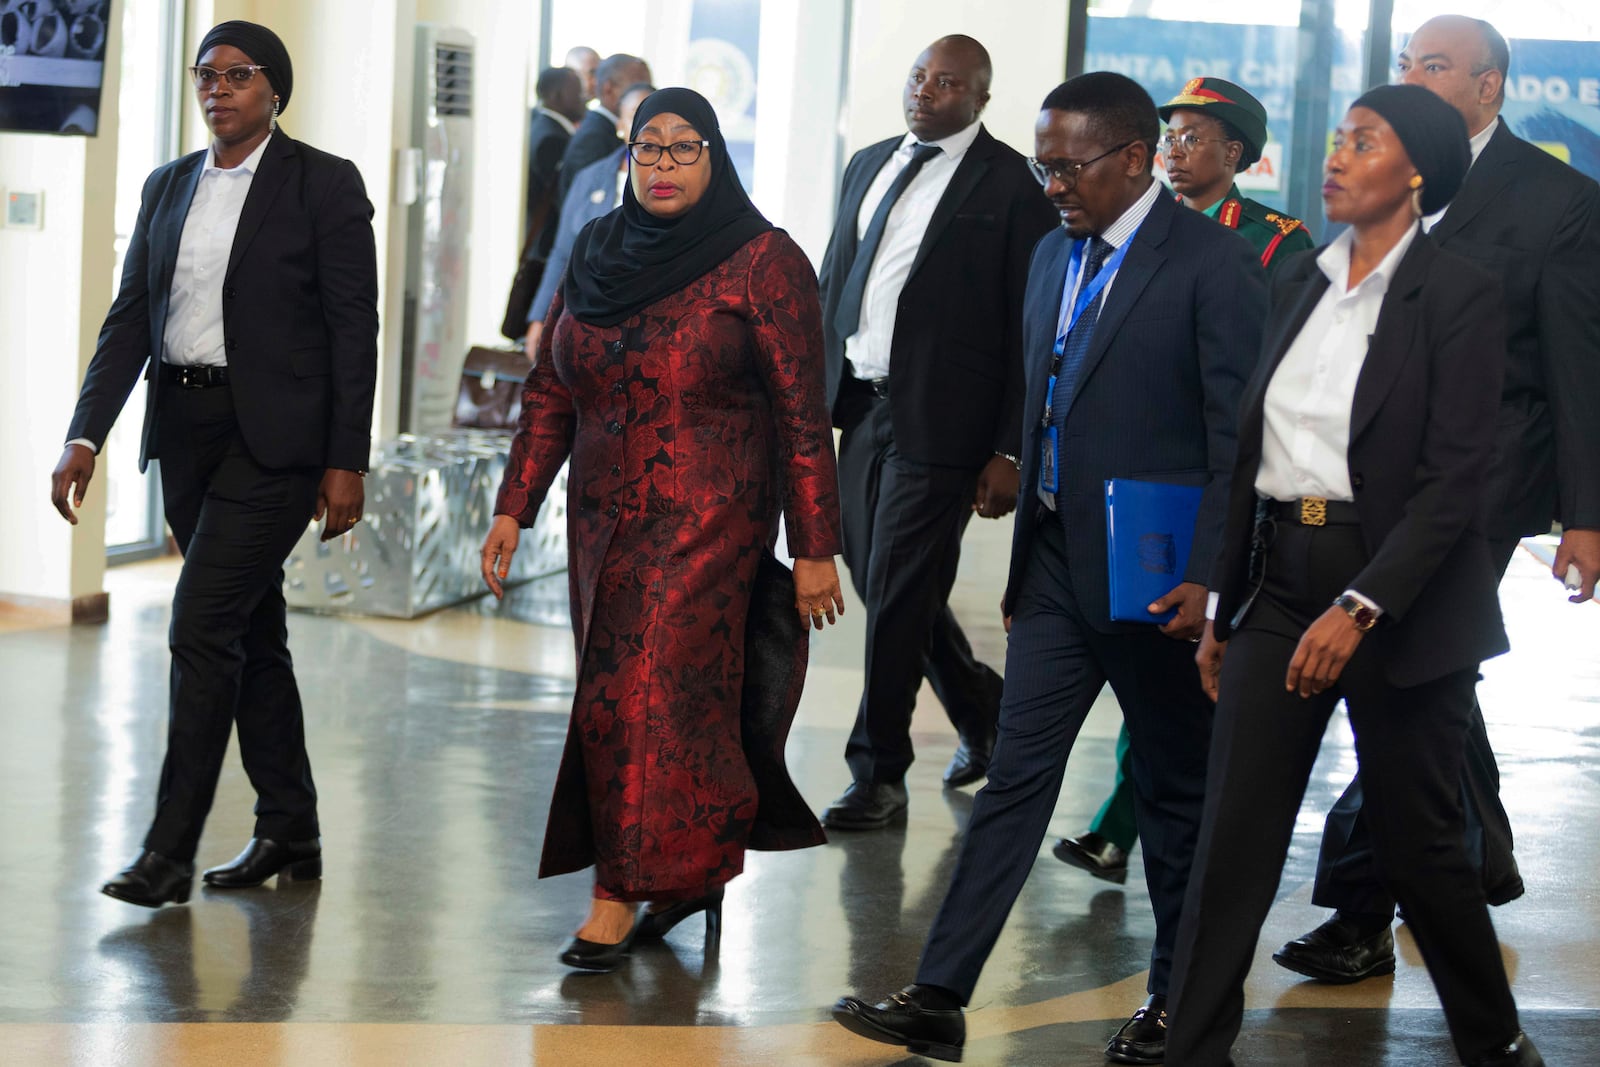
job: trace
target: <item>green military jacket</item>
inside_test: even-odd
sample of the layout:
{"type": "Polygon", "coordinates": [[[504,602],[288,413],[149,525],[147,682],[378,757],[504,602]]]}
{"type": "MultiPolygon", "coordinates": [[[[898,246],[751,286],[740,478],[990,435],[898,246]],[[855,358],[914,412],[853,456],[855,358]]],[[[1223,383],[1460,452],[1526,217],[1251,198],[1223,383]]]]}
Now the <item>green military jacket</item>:
{"type": "Polygon", "coordinates": [[[1314,248],[1314,240],[1303,222],[1274,210],[1259,202],[1242,196],[1238,187],[1234,185],[1225,199],[1218,205],[1214,216],[1218,221],[1246,237],[1257,250],[1263,267],[1271,274],[1291,253],[1314,248]]]}

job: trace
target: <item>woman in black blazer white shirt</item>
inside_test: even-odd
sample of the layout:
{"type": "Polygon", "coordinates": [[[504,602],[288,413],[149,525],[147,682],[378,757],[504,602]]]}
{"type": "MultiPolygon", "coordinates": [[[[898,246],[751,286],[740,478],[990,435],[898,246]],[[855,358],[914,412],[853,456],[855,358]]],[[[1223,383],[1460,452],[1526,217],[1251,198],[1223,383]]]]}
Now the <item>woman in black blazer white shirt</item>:
{"type": "Polygon", "coordinates": [[[1377,859],[1424,956],[1460,1057],[1472,1067],[1543,1062],[1521,1031],[1483,891],[1465,856],[1459,774],[1479,661],[1506,650],[1489,550],[1481,527],[1483,475],[1490,465],[1503,360],[1502,315],[1495,281],[1469,262],[1437,249],[1421,231],[1418,219],[1449,202],[1470,159],[1464,123],[1453,109],[1424,89],[1385,85],[1358,98],[1337,129],[1323,190],[1328,219],[1351,227],[1330,245],[1289,262],[1276,279],[1263,359],[1242,400],[1236,466],[1225,537],[1212,579],[1213,609],[1197,658],[1205,686],[1218,701],[1201,833],[1176,950],[1167,1062],[1188,1067],[1223,1066],[1242,1022],[1244,981],[1278,883],[1303,793],[1335,702],[1347,701],[1377,859]]]}
{"type": "Polygon", "coordinates": [[[322,872],[316,797],[306,750],[301,702],[288,649],[281,565],[312,517],[325,517],[324,540],[351,530],[362,514],[376,370],[377,272],[371,208],[355,165],[290,138],[276,123],[293,87],[292,66],[282,42],[267,28],[235,20],[208,32],[190,72],[213,139],[209,148],[161,167],[147,179],[117,298],[106,317],[52,481],[52,501],[70,523],[93,474],[96,455],[142,370],[149,384],[141,461],[159,457],[167,523],[185,556],[172,611],[169,735],[153,823],[134,862],[102,887],[107,896],[149,907],[189,899],[197,847],[234,724],[238,727],[241,757],[257,795],[254,836],[234,862],[206,871],[206,883],[221,889],[254,886],[277,874],[311,879],[322,872]]]}

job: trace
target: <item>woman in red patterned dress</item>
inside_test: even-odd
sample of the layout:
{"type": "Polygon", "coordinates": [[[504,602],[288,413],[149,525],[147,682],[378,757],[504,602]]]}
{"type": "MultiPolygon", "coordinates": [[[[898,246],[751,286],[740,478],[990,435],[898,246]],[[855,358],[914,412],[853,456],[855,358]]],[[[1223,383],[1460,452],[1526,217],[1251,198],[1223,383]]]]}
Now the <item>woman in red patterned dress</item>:
{"type": "Polygon", "coordinates": [[[819,628],[844,609],[833,555],[840,550],[836,469],[825,397],[818,286],[809,262],[792,240],[761,217],[738,182],[711,106],[690,89],[666,89],[648,96],[636,114],[630,139],[631,173],[622,206],[585,228],[575,245],[564,283],[549,312],[483,555],[484,579],[498,597],[521,529],[531,524],[556,472],[569,457],[569,571],[579,682],[543,848],[540,877],[596,867],[591,913],[561,957],[570,966],[595,971],[615,970],[636,940],[659,937],[688,914],[706,912],[708,938],[717,930],[724,885],[742,871],[745,848],[799,848],[822,842],[822,831],[784,769],[782,752],[803,681],[808,621],[819,628]],[[794,574],[770,557],[783,513],[794,574]]]}

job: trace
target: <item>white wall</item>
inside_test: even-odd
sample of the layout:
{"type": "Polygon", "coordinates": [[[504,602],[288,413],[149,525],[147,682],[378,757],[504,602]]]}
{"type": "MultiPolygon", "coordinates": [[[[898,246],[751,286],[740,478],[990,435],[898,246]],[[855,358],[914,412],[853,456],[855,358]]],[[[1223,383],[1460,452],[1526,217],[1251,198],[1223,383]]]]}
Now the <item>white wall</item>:
{"type": "Polygon", "coordinates": [[[93,482],[77,527],[69,527],[48,503],[48,476],[60,456],[79,386],[112,293],[114,210],[117,142],[116,95],[121,39],[120,19],[111,19],[99,133],[92,138],[0,133],[0,187],[44,193],[43,230],[0,229],[0,398],[0,593],[66,602],[101,592],[104,571],[104,481],[93,482]]]}

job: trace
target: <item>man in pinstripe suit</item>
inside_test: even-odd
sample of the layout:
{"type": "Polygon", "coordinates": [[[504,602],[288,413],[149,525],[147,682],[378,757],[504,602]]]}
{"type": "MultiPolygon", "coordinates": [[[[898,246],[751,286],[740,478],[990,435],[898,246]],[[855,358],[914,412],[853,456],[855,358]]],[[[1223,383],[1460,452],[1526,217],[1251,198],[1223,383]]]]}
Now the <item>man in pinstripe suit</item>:
{"type": "Polygon", "coordinates": [[[1109,681],[1122,707],[1132,742],[1136,808],[1156,926],[1146,1001],[1106,1046],[1107,1057],[1121,1063],[1160,1063],[1165,1052],[1165,1001],[1173,946],[1200,818],[1212,709],[1200,686],[1189,643],[1203,628],[1207,573],[1218,544],[1234,451],[1234,417],[1242,387],[1255,361],[1267,302],[1264,272],[1247,240],[1166,198],[1150,173],[1159,123],[1149,94],[1121,74],[1095,73],[1072,79],[1047,96],[1036,127],[1036,171],[1064,226],[1042,239],[1033,256],[1023,314],[1027,388],[1021,498],[1004,607],[1010,632],[997,744],[986,787],[978,794],[952,885],[929,935],[915,984],[875,1004],[850,996],[835,1004],[834,1017],[853,1032],[939,1058],[959,1059],[965,1034],[962,1012],[1044,840],[1073,742],[1099,690],[1109,681]],[[1103,485],[1118,477],[1200,486],[1204,491],[1183,581],[1149,608],[1153,615],[1178,612],[1163,626],[1110,619],[1103,485]]]}

